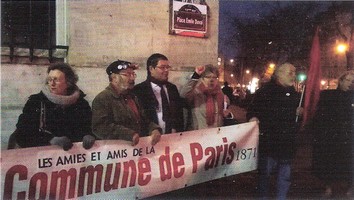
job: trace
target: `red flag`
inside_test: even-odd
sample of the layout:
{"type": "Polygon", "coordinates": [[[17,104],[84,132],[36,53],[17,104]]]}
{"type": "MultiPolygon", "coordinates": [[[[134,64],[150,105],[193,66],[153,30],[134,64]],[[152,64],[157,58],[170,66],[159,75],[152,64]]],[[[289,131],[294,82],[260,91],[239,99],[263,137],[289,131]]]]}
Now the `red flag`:
{"type": "Polygon", "coordinates": [[[304,111],[303,116],[303,120],[302,124],[305,125],[308,121],[312,119],[316,110],[316,108],[320,95],[320,83],[322,75],[322,73],[320,63],[320,51],[319,32],[319,28],[317,28],[313,41],[310,56],[310,66],[308,72],[306,84],[305,94],[304,111]]]}

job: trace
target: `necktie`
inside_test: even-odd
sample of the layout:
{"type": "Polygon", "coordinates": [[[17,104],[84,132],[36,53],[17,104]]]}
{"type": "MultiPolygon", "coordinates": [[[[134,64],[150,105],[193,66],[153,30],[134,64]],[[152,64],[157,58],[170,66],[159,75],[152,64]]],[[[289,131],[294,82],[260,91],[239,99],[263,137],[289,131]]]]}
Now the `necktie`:
{"type": "Polygon", "coordinates": [[[169,104],[166,93],[165,92],[163,85],[159,86],[161,87],[160,93],[162,101],[162,110],[163,116],[162,118],[166,123],[169,118],[170,116],[170,111],[169,104]]]}
{"type": "Polygon", "coordinates": [[[214,124],[215,119],[214,115],[215,111],[215,108],[213,96],[209,94],[208,96],[207,94],[206,107],[206,116],[207,124],[210,125],[214,124]]]}

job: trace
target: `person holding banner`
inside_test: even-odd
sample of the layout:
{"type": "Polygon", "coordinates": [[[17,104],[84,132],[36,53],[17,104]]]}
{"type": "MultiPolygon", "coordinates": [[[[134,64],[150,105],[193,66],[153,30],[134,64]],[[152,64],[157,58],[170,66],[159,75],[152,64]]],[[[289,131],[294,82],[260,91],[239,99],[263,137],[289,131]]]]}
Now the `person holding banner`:
{"type": "Polygon", "coordinates": [[[31,95],[26,103],[22,113],[19,117],[15,134],[16,141],[21,148],[54,145],[58,145],[66,151],[73,146],[72,142],[83,142],[83,147],[87,149],[91,148],[95,142],[95,138],[92,133],[91,124],[91,117],[92,113],[88,102],[84,99],[85,95],[77,86],[78,77],[67,63],[57,63],[48,67],[47,74],[48,72],[46,83],[40,93],[31,95]]]}
{"type": "Polygon", "coordinates": [[[294,84],[296,76],[296,69],[291,63],[285,63],[276,68],[271,80],[263,85],[255,94],[252,101],[249,106],[246,118],[250,121],[258,121],[260,131],[259,142],[259,159],[258,163],[259,177],[259,193],[261,198],[269,198],[270,177],[274,169],[278,169],[277,178],[277,188],[276,199],[286,199],[287,194],[290,186],[291,162],[295,155],[295,137],[300,127],[296,120],[296,116],[302,114],[303,109],[299,106],[300,95],[295,91],[294,84]]]}
{"type": "Polygon", "coordinates": [[[161,128],[156,124],[149,120],[144,114],[136,96],[131,91],[134,86],[136,75],[134,71],[138,66],[127,61],[117,60],[109,65],[106,70],[110,82],[106,89],[99,93],[94,99],[92,103],[92,125],[94,134],[99,138],[104,140],[111,139],[117,139],[131,141],[133,146],[138,144],[140,137],[151,135],[152,141],[151,140],[153,146],[160,140],[161,134],[161,128]]]}
{"type": "MultiPolygon", "coordinates": [[[[345,192],[350,187],[353,175],[353,167],[351,161],[353,155],[352,153],[354,133],[352,127],[354,122],[352,116],[353,116],[354,94],[353,90],[354,84],[354,71],[352,70],[346,72],[338,78],[338,88],[335,90],[323,90],[320,95],[320,99],[318,105],[317,110],[312,122],[308,125],[308,130],[312,132],[314,137],[312,166],[314,175],[324,182],[326,188],[324,193],[324,197],[328,197],[345,198],[345,192]],[[342,188],[338,186],[344,186],[342,188]]],[[[348,191],[348,195],[353,195],[353,188],[348,191]]]]}
{"type": "Polygon", "coordinates": [[[138,97],[139,101],[143,107],[146,115],[162,128],[162,133],[164,134],[180,132],[184,131],[183,112],[183,101],[180,96],[177,87],[173,84],[168,81],[168,76],[171,68],[167,57],[159,53],[155,53],[150,56],[147,61],[147,79],[143,82],[133,87],[134,94],[138,97]]]}
{"type": "Polygon", "coordinates": [[[211,65],[207,65],[205,66],[197,66],[194,73],[189,81],[182,87],[181,92],[181,96],[187,100],[191,107],[192,120],[191,125],[191,130],[197,130],[206,128],[219,127],[224,125],[224,118],[229,118],[233,119],[233,114],[227,109],[229,101],[226,95],[224,96],[220,86],[218,80],[219,73],[217,68],[211,65]]]}

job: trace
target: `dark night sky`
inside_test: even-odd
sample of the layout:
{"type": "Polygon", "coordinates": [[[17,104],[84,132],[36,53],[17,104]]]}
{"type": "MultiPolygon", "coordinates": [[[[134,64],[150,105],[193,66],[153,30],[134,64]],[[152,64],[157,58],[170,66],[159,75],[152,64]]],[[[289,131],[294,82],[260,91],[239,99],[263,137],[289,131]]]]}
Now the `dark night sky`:
{"type": "Polygon", "coordinates": [[[259,19],[265,14],[269,13],[270,11],[269,7],[265,6],[265,2],[245,1],[228,1],[224,0],[219,2],[220,11],[219,12],[219,50],[224,54],[226,58],[231,58],[235,56],[236,52],[236,48],[232,47],[227,41],[230,36],[235,32],[232,25],[232,19],[235,17],[245,19],[259,19]]]}
{"type": "MultiPolygon", "coordinates": [[[[219,51],[224,54],[226,59],[235,57],[237,52],[236,47],[231,45],[228,41],[229,37],[236,32],[235,31],[232,25],[232,19],[235,17],[245,19],[253,19],[255,20],[260,19],[264,16],[270,13],[274,7],[278,4],[281,6],[286,6],[295,2],[291,1],[240,1],[224,0],[220,0],[219,5],[220,10],[219,11],[219,51]]],[[[327,7],[332,2],[327,1],[323,1],[318,3],[322,7],[327,7]]]]}

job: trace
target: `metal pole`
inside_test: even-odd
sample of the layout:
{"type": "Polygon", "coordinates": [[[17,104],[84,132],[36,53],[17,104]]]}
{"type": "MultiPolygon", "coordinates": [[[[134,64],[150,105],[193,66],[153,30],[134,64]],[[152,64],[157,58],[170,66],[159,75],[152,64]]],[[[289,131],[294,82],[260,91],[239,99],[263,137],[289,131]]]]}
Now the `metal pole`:
{"type": "MultiPolygon", "coordinates": [[[[299,102],[299,106],[297,107],[301,107],[302,102],[305,90],[305,86],[307,85],[303,85],[303,87],[300,100],[299,102]]],[[[296,122],[298,122],[299,115],[296,115],[296,122]]]]}

